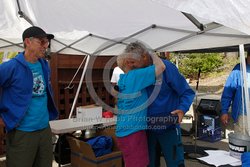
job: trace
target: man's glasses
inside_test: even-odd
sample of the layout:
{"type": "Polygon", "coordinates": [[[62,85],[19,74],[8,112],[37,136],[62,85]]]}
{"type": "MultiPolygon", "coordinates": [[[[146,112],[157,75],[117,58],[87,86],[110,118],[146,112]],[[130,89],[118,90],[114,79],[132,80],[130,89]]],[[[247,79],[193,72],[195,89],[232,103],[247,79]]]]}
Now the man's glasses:
{"type": "Polygon", "coordinates": [[[50,43],[48,39],[46,38],[38,38],[32,37],[29,39],[35,39],[35,41],[37,41],[41,46],[45,46],[48,47],[50,43]]]}

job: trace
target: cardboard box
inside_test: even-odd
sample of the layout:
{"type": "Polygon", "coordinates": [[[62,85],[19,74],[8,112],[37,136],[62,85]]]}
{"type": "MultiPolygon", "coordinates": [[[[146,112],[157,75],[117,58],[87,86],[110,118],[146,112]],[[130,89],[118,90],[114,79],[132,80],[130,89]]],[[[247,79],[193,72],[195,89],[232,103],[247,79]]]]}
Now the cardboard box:
{"type": "Polygon", "coordinates": [[[118,150],[114,130],[114,128],[106,128],[108,129],[98,130],[97,135],[100,135],[111,136],[113,140],[113,148],[111,153],[98,157],[96,157],[93,150],[89,144],[76,138],[72,137],[68,137],[69,145],[70,143],[71,153],[71,166],[74,167],[122,167],[122,155],[121,151],[118,150]]]}
{"type": "Polygon", "coordinates": [[[101,118],[102,118],[102,107],[97,105],[92,104],[94,105],[81,106],[77,107],[76,110],[76,117],[77,119],[81,119],[85,122],[91,121],[98,120],[101,118]]]}

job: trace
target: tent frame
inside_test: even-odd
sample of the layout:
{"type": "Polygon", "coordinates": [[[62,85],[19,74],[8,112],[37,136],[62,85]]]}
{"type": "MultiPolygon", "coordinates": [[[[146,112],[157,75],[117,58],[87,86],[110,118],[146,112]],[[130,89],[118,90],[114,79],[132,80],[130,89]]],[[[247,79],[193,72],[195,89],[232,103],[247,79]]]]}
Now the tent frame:
{"type": "MultiPolygon", "coordinates": [[[[168,27],[159,25],[153,24],[129,35],[119,40],[116,40],[108,38],[91,33],[90,33],[75,41],[69,44],[66,44],[62,42],[57,39],[52,40],[64,46],[60,49],[55,52],[55,53],[59,53],[63,51],[68,48],[83,54],[92,56],[93,55],[99,55],[101,52],[106,50],[116,45],[127,45],[129,44],[124,41],[131,39],[136,36],[147,32],[153,29],[159,29],[177,32],[189,33],[185,36],[175,40],[168,43],[166,43],[151,49],[149,48],[152,51],[157,52],[165,48],[194,37],[197,36],[202,35],[220,37],[224,37],[245,38],[250,38],[250,35],[242,35],[230,34],[214,33],[208,32],[212,30],[213,30],[222,26],[223,25],[213,22],[206,24],[205,25],[199,22],[193,15],[183,12],[181,12],[191,23],[199,29],[199,31],[193,31],[187,30],[168,27]],[[100,48],[92,53],[89,53],[88,51],[75,48],[74,45],[85,40],[88,40],[89,38],[93,38],[105,40],[106,41],[111,43],[106,46],[102,46],[104,47],[100,48]]],[[[17,7],[18,9],[18,13],[19,17],[23,19],[31,25],[35,25],[34,24],[31,20],[23,11],[20,4],[19,0],[16,0],[17,7]]],[[[2,48],[12,47],[10,46],[16,46],[22,48],[21,43],[14,43],[10,41],[0,38],[0,40],[5,42],[9,44],[8,45],[2,46],[0,46],[0,50],[2,48]]]]}

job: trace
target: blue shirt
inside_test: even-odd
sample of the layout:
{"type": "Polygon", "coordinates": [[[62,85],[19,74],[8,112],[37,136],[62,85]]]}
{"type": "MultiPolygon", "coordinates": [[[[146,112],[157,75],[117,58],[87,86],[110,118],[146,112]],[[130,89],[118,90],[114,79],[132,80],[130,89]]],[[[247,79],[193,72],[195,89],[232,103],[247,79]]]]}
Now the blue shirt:
{"type": "Polygon", "coordinates": [[[149,98],[148,116],[148,120],[149,125],[154,124],[156,128],[152,127],[151,128],[161,133],[171,126],[174,127],[176,126],[170,123],[172,118],[168,117],[171,116],[171,112],[175,110],[182,110],[185,114],[189,109],[190,105],[191,105],[195,95],[195,92],[191,89],[186,80],[179,72],[177,68],[174,64],[167,60],[163,60],[166,67],[161,77],[159,77],[154,85],[148,87],[147,90],[149,98]],[[157,124],[166,126],[161,129],[157,129],[157,124]],[[156,125],[155,120],[159,120],[156,125]]]}
{"type": "Polygon", "coordinates": [[[147,93],[145,88],[151,84],[155,83],[155,66],[153,65],[148,67],[132,70],[125,74],[120,74],[120,79],[118,83],[119,88],[118,101],[118,114],[117,119],[116,136],[121,137],[127,136],[133,133],[147,128],[147,119],[146,121],[147,116],[148,98],[147,93]]]}
{"type": "MultiPolygon", "coordinates": [[[[25,115],[27,111],[32,99],[33,83],[33,75],[26,61],[24,56],[24,52],[21,52],[14,58],[0,65],[0,111],[0,115],[4,122],[6,131],[9,132],[19,126],[21,121],[25,115]]],[[[46,89],[48,100],[47,105],[49,113],[49,119],[52,120],[56,119],[58,116],[58,112],[56,108],[55,103],[53,99],[53,92],[50,80],[51,76],[50,69],[46,60],[42,59],[37,59],[41,64],[46,85],[46,89]]]]}
{"type": "Polygon", "coordinates": [[[27,111],[23,119],[20,123],[20,124],[17,128],[18,130],[27,131],[33,131],[42,129],[48,127],[49,117],[47,106],[47,97],[46,86],[41,64],[38,60],[35,64],[27,62],[29,67],[32,72],[33,76],[33,84],[32,99],[27,111]]]}
{"type": "MultiPolygon", "coordinates": [[[[233,69],[229,76],[228,77],[223,90],[221,98],[221,114],[228,114],[228,111],[231,104],[232,106],[232,111],[231,115],[235,123],[238,119],[238,116],[242,114],[242,90],[243,89],[242,86],[241,71],[240,64],[237,64],[233,69]]],[[[250,65],[247,65],[246,70],[247,68],[247,73],[249,72],[250,66],[250,65]]],[[[249,82],[248,78],[249,80],[249,75],[248,73],[247,76],[247,81],[249,85],[250,80],[249,82]]]]}

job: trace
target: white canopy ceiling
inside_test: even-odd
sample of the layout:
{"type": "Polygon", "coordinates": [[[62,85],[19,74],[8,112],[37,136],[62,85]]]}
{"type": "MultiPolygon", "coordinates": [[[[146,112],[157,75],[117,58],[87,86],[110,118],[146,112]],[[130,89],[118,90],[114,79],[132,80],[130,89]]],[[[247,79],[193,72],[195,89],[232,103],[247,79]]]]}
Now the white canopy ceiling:
{"type": "Polygon", "coordinates": [[[211,20],[212,21],[219,23],[223,25],[246,33],[246,34],[250,34],[250,9],[249,11],[250,0],[198,0],[200,1],[194,0],[152,0],[156,2],[164,5],[187,13],[191,13],[194,15],[211,20]]]}
{"type": "Polygon", "coordinates": [[[51,48],[52,52],[75,54],[114,55],[119,54],[129,42],[137,40],[144,42],[151,49],[155,51],[169,51],[188,50],[236,45],[250,43],[250,28],[249,9],[245,8],[250,6],[250,0],[209,0],[209,2],[205,0],[164,0],[105,0],[101,1],[95,0],[75,0],[73,1],[65,0],[0,0],[0,51],[15,51],[22,50],[21,45],[22,42],[21,37],[23,30],[32,24],[41,27],[46,31],[55,35],[55,40],[52,41],[51,48]],[[180,11],[186,12],[185,15],[180,11]]]}

